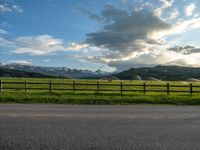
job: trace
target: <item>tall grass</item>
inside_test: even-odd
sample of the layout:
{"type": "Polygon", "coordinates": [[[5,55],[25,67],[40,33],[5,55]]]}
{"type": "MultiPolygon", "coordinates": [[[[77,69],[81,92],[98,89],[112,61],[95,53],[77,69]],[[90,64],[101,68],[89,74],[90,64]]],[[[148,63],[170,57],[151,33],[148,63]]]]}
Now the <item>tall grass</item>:
{"type": "Polygon", "coordinates": [[[146,95],[136,94],[129,95],[125,94],[94,94],[79,94],[81,93],[73,94],[69,94],[51,93],[53,94],[45,93],[27,93],[29,94],[21,93],[1,93],[0,96],[0,103],[43,103],[64,104],[162,104],[183,105],[200,105],[200,95],[190,96],[192,95],[154,95],[150,94],[146,95]]]}
{"type": "MultiPolygon", "coordinates": [[[[198,93],[191,95],[189,93],[171,93],[168,96],[166,93],[162,93],[148,92],[145,94],[142,92],[123,92],[123,95],[119,92],[102,92],[76,91],[74,94],[73,91],[67,91],[59,90],[53,91],[50,94],[47,89],[46,91],[32,90],[28,91],[28,93],[24,93],[24,90],[4,90],[0,94],[0,103],[43,103],[66,104],[161,104],[184,105],[200,105],[200,94],[198,93]]],[[[6,81],[14,81],[21,82],[26,80],[33,82],[47,82],[50,80],[53,82],[59,82],[72,83],[74,80],[65,79],[42,79],[20,78],[0,78],[1,80],[6,81]]],[[[110,82],[103,80],[75,80],[78,83],[96,83],[98,82],[106,84],[110,84],[110,82]]],[[[144,81],[118,81],[113,81],[112,84],[120,85],[121,82],[125,84],[143,84],[144,81]]],[[[166,85],[167,82],[151,81],[146,81],[146,84],[161,84],[166,85]]],[[[186,82],[168,82],[171,84],[178,85],[176,84],[183,85],[190,85],[186,82]]],[[[99,88],[108,88],[106,89],[113,88],[119,90],[120,86],[107,87],[106,85],[99,88]]],[[[161,90],[162,88],[166,91],[165,87],[158,87],[160,88],[152,87],[147,87],[150,89],[157,89],[161,90]]],[[[44,87],[49,85],[32,85],[32,87],[44,87]]],[[[96,86],[91,87],[86,86],[82,87],[76,87],[79,88],[96,88],[96,86]]],[[[131,87],[122,87],[125,89],[133,89],[138,87],[131,87]]],[[[189,91],[188,87],[183,87],[181,90],[189,91]]],[[[52,88],[62,88],[61,85],[56,85],[52,88]]],[[[19,85],[8,85],[11,86],[19,87],[19,86],[23,87],[25,85],[19,85]]],[[[199,83],[192,83],[195,85],[200,85],[199,83]]]]}

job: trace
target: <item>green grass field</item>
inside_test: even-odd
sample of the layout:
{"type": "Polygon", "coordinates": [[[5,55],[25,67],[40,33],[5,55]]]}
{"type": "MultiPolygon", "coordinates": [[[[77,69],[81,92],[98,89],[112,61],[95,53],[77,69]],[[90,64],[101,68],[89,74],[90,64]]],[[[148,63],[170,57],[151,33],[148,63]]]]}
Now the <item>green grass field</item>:
{"type": "MultiPolygon", "coordinates": [[[[24,84],[3,84],[3,88],[7,88],[3,90],[0,94],[0,103],[10,103],[8,102],[16,103],[46,103],[69,104],[161,104],[184,105],[200,105],[200,92],[196,92],[191,95],[189,91],[190,91],[189,82],[175,82],[153,81],[146,81],[145,80],[146,85],[163,85],[163,87],[147,86],[146,89],[147,91],[145,95],[143,91],[144,86],[130,86],[135,84],[142,85],[144,81],[115,81],[109,82],[106,80],[80,80],[60,79],[42,79],[20,78],[0,78],[0,80],[8,82],[24,82],[25,80],[28,82],[38,82],[47,83],[51,80],[53,84],[54,83],[66,83],[66,85],[52,84],[52,89],[56,89],[49,93],[49,84],[32,84],[28,85],[28,88],[32,88],[25,93],[24,84]],[[148,92],[148,90],[157,90],[166,91],[166,84],[168,83],[171,85],[176,85],[187,86],[185,87],[170,87],[170,90],[180,90],[184,92],[174,93],[174,92],[169,95],[165,92],[148,92]],[[76,85],[76,89],[86,89],[83,91],[76,90],[74,94],[72,90],[58,90],[61,89],[73,89],[73,84],[72,86],[73,81],[80,84],[94,84],[92,85],[76,85]],[[99,90],[109,90],[107,91],[95,91],[97,88],[97,82],[100,82],[99,90]],[[120,87],[121,82],[123,82],[123,94],[121,94],[120,87]],[[141,90],[141,92],[127,91],[128,90],[141,90]],[[37,90],[33,88],[42,88],[47,90],[37,90]],[[23,89],[8,89],[9,88],[21,88],[23,89]],[[107,86],[107,84],[113,84],[113,86],[107,86]],[[89,89],[94,89],[94,91],[89,91],[89,89]],[[129,86],[125,86],[127,83],[129,86]],[[115,91],[108,91],[113,90],[115,91]]],[[[200,87],[193,87],[193,91],[200,91],[200,87]]],[[[191,83],[195,86],[200,86],[200,83],[191,83]]]]}

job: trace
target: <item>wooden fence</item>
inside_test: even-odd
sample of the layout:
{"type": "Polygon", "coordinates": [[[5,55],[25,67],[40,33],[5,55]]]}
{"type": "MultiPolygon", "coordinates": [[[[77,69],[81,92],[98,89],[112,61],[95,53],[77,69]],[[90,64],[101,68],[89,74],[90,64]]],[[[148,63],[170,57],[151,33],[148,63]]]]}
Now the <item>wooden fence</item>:
{"type": "Polygon", "coordinates": [[[148,92],[154,92],[165,93],[169,95],[171,93],[186,93],[191,94],[196,93],[200,93],[200,85],[194,85],[190,83],[186,85],[176,85],[168,83],[164,84],[148,84],[144,82],[145,83],[139,84],[123,84],[125,83],[121,82],[118,84],[102,83],[98,82],[94,83],[79,83],[74,81],[70,83],[60,82],[54,82],[50,81],[46,82],[38,82],[22,81],[18,82],[4,81],[0,80],[0,92],[2,92],[8,90],[18,90],[23,91],[26,93],[31,90],[40,90],[38,91],[45,90],[50,92],[48,93],[52,93],[54,91],[70,91],[74,93],[77,91],[85,91],[102,92],[118,92],[122,94],[125,92],[141,92],[145,94],[148,92]],[[31,85],[36,85],[32,88],[31,85]],[[181,89],[186,88],[185,91],[181,89]],[[52,87],[55,86],[55,85],[60,87],[52,87]],[[194,90],[194,88],[198,89],[199,90],[194,90]],[[46,85],[43,88],[42,85],[46,85]],[[126,88],[129,87],[129,89],[126,88]]]}

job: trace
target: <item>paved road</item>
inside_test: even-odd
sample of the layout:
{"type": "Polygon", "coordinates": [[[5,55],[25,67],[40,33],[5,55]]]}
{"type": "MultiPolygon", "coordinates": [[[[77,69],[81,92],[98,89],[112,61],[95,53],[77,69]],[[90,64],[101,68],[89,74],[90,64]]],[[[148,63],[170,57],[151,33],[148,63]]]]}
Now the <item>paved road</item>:
{"type": "Polygon", "coordinates": [[[0,150],[9,149],[30,150],[34,149],[38,150],[43,149],[54,150],[58,149],[77,150],[128,150],[178,150],[176,149],[195,150],[200,149],[200,107],[177,106],[87,106],[65,105],[24,105],[11,104],[7,105],[0,105],[0,150]]]}

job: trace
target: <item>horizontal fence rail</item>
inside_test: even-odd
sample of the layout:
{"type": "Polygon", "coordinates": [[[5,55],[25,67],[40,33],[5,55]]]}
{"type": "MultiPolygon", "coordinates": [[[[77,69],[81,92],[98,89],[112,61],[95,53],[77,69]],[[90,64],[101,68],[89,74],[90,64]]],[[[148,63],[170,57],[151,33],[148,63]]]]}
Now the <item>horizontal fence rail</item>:
{"type": "Polygon", "coordinates": [[[26,93],[32,90],[41,91],[45,90],[51,93],[54,91],[70,91],[74,93],[78,91],[82,91],[88,92],[86,91],[95,92],[118,92],[122,94],[125,92],[141,92],[145,94],[148,92],[162,93],[166,93],[168,95],[171,93],[187,93],[191,94],[196,93],[200,93],[200,85],[194,85],[191,83],[184,85],[178,85],[168,83],[164,84],[148,84],[144,82],[145,83],[137,84],[126,84],[122,82],[117,83],[113,84],[109,83],[102,83],[98,82],[94,83],[82,83],[76,82],[74,81],[69,83],[63,82],[55,82],[51,81],[45,82],[37,82],[31,81],[33,82],[27,81],[28,80],[18,82],[14,81],[14,82],[10,81],[6,81],[0,80],[0,92],[2,92],[8,90],[20,90],[25,92],[26,93]]]}

